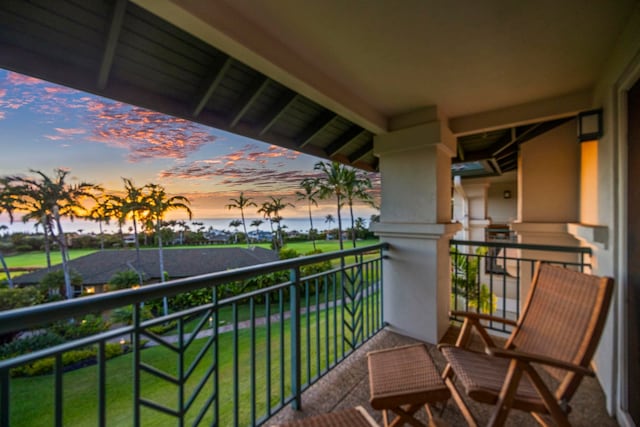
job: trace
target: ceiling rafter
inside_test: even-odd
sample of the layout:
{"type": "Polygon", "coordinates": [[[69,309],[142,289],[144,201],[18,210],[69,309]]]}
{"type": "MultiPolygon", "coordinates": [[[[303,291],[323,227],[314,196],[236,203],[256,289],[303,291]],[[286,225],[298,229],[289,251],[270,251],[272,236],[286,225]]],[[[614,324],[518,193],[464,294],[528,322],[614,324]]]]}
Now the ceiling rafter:
{"type": "Polygon", "coordinates": [[[332,121],[338,117],[336,114],[329,110],[326,110],[323,112],[305,128],[296,139],[299,148],[302,148],[309,144],[311,140],[324,130],[332,121]]]}
{"type": "Polygon", "coordinates": [[[267,76],[262,76],[257,78],[241,97],[237,104],[230,115],[231,119],[228,126],[233,129],[236,125],[246,113],[256,100],[260,97],[264,90],[268,87],[270,80],[267,76]]]}
{"type": "Polygon", "coordinates": [[[202,87],[207,88],[198,92],[203,94],[193,110],[192,116],[196,117],[200,114],[210,99],[216,89],[220,84],[227,71],[233,63],[233,58],[227,56],[224,61],[220,61],[215,67],[215,69],[209,78],[207,83],[202,87]]]}
{"type": "Polygon", "coordinates": [[[372,151],[374,147],[373,140],[370,140],[363,146],[350,155],[348,157],[349,162],[352,164],[357,162],[360,160],[372,151]]]}
{"type": "Polygon", "coordinates": [[[261,126],[259,126],[261,129],[258,134],[260,136],[266,134],[277,121],[285,114],[288,109],[293,103],[297,101],[300,95],[295,92],[289,92],[283,96],[276,101],[274,105],[270,110],[271,114],[265,117],[261,126]]]}
{"type": "Polygon", "coordinates": [[[127,0],[119,0],[115,3],[107,37],[98,76],[97,85],[98,89],[102,90],[106,87],[112,67],[118,40],[119,39],[126,11],[127,0]]]}
{"type": "Polygon", "coordinates": [[[361,135],[364,130],[361,126],[354,125],[329,144],[325,149],[326,156],[333,157],[340,151],[361,135]]]}

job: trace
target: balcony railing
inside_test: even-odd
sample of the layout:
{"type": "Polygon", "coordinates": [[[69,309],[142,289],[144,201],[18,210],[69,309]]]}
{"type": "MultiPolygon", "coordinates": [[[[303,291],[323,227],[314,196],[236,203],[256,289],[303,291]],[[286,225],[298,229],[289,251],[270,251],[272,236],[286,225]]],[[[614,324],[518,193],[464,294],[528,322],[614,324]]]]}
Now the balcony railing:
{"type": "MultiPolygon", "coordinates": [[[[477,241],[451,240],[451,280],[452,284],[451,311],[476,311],[514,320],[519,317],[523,301],[537,261],[543,261],[584,272],[591,272],[590,256],[591,248],[516,243],[508,240],[477,241]]],[[[496,331],[508,333],[512,328],[499,322],[487,322],[487,327],[496,331]]],[[[463,319],[452,316],[451,320],[460,321],[463,319]]]]}
{"type": "Polygon", "coordinates": [[[386,243],[373,246],[276,262],[54,303],[0,313],[0,335],[18,330],[34,335],[55,321],[76,322],[88,313],[103,315],[114,309],[131,308],[131,324],[0,361],[0,425],[94,425],[260,425],[286,404],[301,405],[301,393],[382,328],[382,259],[386,243]],[[162,317],[145,320],[145,304],[163,297],[186,297],[194,292],[209,294],[210,302],[162,317]],[[259,281],[268,274],[283,278],[277,284],[229,297],[224,296],[252,281],[259,281]],[[85,349],[96,356],[82,362],[93,366],[78,368],[69,364],[69,355],[85,349]],[[21,376],[43,365],[50,365],[51,373],[37,376],[21,376]],[[157,329],[174,326],[172,331],[161,333],[157,329]],[[329,270],[315,268],[323,262],[329,270]]]}

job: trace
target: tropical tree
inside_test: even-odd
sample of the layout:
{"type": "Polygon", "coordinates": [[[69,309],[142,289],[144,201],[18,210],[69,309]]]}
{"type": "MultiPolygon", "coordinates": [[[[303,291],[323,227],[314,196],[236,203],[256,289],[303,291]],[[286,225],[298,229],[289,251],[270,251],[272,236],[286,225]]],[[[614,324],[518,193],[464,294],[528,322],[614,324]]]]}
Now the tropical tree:
{"type": "MultiPolygon", "coordinates": [[[[13,223],[13,210],[14,198],[6,184],[4,179],[0,179],[0,214],[6,212],[9,217],[10,223],[13,223]]],[[[6,275],[9,288],[13,288],[13,283],[10,272],[7,265],[3,255],[0,250],[0,262],[6,275]]],[[[3,223],[2,227],[6,227],[3,223]]]]}
{"type": "Polygon", "coordinates": [[[296,191],[296,195],[298,200],[306,200],[308,205],[308,212],[310,224],[309,235],[312,241],[314,251],[316,250],[315,231],[313,226],[312,211],[312,205],[318,207],[317,198],[319,196],[319,192],[317,180],[309,178],[305,178],[300,184],[302,191],[296,191]]]}
{"type": "Polygon", "coordinates": [[[325,224],[328,224],[329,230],[327,230],[327,234],[328,232],[330,236],[330,232],[331,226],[334,222],[335,224],[335,219],[333,215],[331,214],[327,214],[325,217],[325,224]]]}
{"type": "Polygon", "coordinates": [[[91,208],[86,218],[99,224],[100,246],[101,251],[104,250],[104,242],[103,223],[109,224],[113,214],[110,203],[110,198],[105,196],[101,197],[97,197],[95,205],[91,208]]]}
{"type": "Polygon", "coordinates": [[[230,200],[232,203],[225,206],[230,210],[233,209],[239,209],[241,213],[242,224],[244,231],[248,248],[249,246],[249,238],[247,232],[246,223],[244,213],[244,209],[250,207],[257,207],[256,203],[252,201],[252,199],[244,196],[244,192],[241,192],[239,198],[235,199],[231,198],[230,200]]]}
{"type": "MultiPolygon", "coordinates": [[[[86,212],[82,205],[83,198],[94,198],[94,192],[100,190],[99,186],[86,182],[81,182],[77,184],[70,184],[66,182],[70,171],[62,169],[55,169],[53,178],[38,170],[29,170],[37,177],[11,176],[6,178],[10,184],[11,190],[17,199],[17,209],[24,210],[28,213],[23,217],[24,221],[41,218],[43,227],[56,238],[61,254],[65,285],[65,298],[73,298],[72,286],[68,264],[69,259],[66,238],[62,227],[61,218],[66,217],[72,220],[78,217],[86,217],[86,212]],[[53,223],[57,229],[57,235],[53,230],[53,223]]],[[[49,237],[45,230],[45,240],[49,237]]]]}
{"type": "Polygon", "coordinates": [[[234,234],[234,243],[237,243],[238,238],[237,240],[238,228],[239,226],[243,225],[243,222],[241,220],[237,219],[235,219],[230,222],[229,226],[234,228],[235,229],[234,234]]]}
{"type": "MultiPolygon", "coordinates": [[[[149,210],[148,218],[155,223],[155,231],[157,237],[159,260],[161,284],[165,282],[165,276],[163,252],[163,246],[161,229],[164,217],[167,212],[173,210],[183,210],[187,212],[190,221],[192,217],[192,212],[189,206],[190,202],[185,196],[168,196],[165,190],[162,186],[155,184],[147,184],[146,187],[149,192],[147,199],[149,210]]],[[[166,297],[163,297],[163,304],[164,316],[168,315],[168,301],[166,297]]]]}
{"type": "Polygon", "coordinates": [[[357,217],[355,221],[355,226],[356,234],[360,235],[363,234],[366,229],[366,220],[361,217],[357,217]]]}
{"type": "Polygon", "coordinates": [[[347,187],[352,179],[352,171],[346,167],[337,162],[319,162],[314,165],[314,169],[322,172],[322,176],[318,179],[319,195],[321,199],[327,199],[332,197],[336,197],[337,209],[337,218],[340,250],[344,250],[342,234],[342,228],[341,209],[344,203],[344,199],[347,193],[347,187]]]}
{"type": "Polygon", "coordinates": [[[283,218],[280,214],[280,212],[289,206],[294,208],[294,205],[290,203],[283,201],[283,198],[277,198],[273,196],[270,196],[270,200],[266,203],[268,208],[267,209],[270,213],[270,221],[277,224],[275,247],[275,249],[279,251],[283,247],[284,243],[282,228],[281,222],[283,218]]]}
{"type": "Polygon", "coordinates": [[[260,219],[256,219],[251,222],[250,226],[256,228],[256,235],[259,240],[259,229],[260,225],[262,225],[264,221],[260,219]]]}
{"type": "Polygon", "coordinates": [[[272,244],[275,239],[274,231],[273,226],[273,217],[274,211],[273,213],[273,208],[270,202],[263,202],[260,208],[257,212],[263,214],[263,216],[269,223],[272,239],[272,244]]]}
{"type": "Polygon", "coordinates": [[[371,206],[374,206],[374,202],[372,196],[368,193],[372,186],[370,179],[364,175],[358,174],[354,169],[349,169],[345,175],[346,181],[344,197],[349,209],[351,224],[351,236],[354,249],[356,246],[356,229],[354,219],[353,205],[355,201],[360,201],[371,206]]]}
{"type": "Polygon", "coordinates": [[[131,218],[133,225],[134,241],[136,252],[136,267],[139,277],[139,284],[143,285],[143,279],[141,271],[140,248],[138,237],[138,224],[140,220],[148,215],[150,209],[150,205],[147,194],[145,193],[146,187],[136,187],[132,180],[128,178],[122,178],[125,188],[125,193],[124,197],[112,196],[111,203],[120,210],[119,216],[123,221],[127,218],[131,218]]]}

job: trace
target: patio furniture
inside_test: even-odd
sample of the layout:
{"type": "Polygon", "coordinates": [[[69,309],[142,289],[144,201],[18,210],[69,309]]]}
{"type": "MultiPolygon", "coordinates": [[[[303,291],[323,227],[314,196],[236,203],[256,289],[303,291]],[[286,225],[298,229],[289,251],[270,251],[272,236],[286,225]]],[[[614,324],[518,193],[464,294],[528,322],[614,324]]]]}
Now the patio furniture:
{"type": "Polygon", "coordinates": [[[425,425],[413,417],[415,413],[424,406],[429,418],[430,426],[439,424],[434,419],[429,405],[441,401],[447,401],[451,395],[435,366],[425,345],[417,344],[375,351],[368,354],[368,360],[370,391],[370,403],[373,408],[382,411],[384,423],[386,427],[402,425],[408,423],[413,426],[423,426],[425,425]],[[397,415],[389,425],[388,411],[393,411],[397,415]]]}
{"type": "Polygon", "coordinates": [[[585,375],[595,375],[589,366],[603,329],[612,294],[613,280],[609,278],[602,278],[538,262],[526,304],[518,322],[475,313],[454,313],[458,316],[466,316],[455,346],[441,344],[439,348],[448,362],[443,377],[464,417],[471,426],[477,426],[477,422],[454,383],[456,377],[467,396],[477,401],[495,405],[494,411],[489,421],[489,426],[503,426],[511,408],[527,411],[541,424],[546,425],[549,415],[558,426],[568,426],[569,402],[585,375]],[[513,324],[514,328],[503,349],[497,348],[491,338],[483,327],[481,322],[490,320],[513,324]],[[466,348],[475,327],[485,345],[485,353],[473,352],[466,348]],[[558,382],[554,392],[535,368],[542,368],[558,382]]]}
{"type": "Polygon", "coordinates": [[[314,416],[279,425],[279,427],[380,427],[367,412],[362,406],[357,407],[348,409],[314,416]]]}

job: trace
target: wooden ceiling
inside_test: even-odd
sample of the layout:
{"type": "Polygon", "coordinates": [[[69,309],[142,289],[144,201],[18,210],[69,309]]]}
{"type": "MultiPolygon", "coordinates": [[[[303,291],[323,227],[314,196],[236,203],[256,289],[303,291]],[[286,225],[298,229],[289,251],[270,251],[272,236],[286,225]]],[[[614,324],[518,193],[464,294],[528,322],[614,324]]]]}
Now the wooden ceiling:
{"type": "MultiPolygon", "coordinates": [[[[334,160],[365,170],[378,171],[378,160],[373,154],[373,131],[364,128],[283,85],[142,8],[126,0],[102,1],[62,0],[33,0],[29,1],[4,1],[0,3],[0,67],[116,100],[146,108],[322,158],[334,160]]],[[[458,156],[453,159],[453,174],[464,176],[498,175],[517,168],[517,146],[569,119],[547,122],[458,137],[458,156]]]]}
{"type": "Polygon", "coordinates": [[[31,1],[3,1],[0,5],[0,67],[127,103],[139,106],[322,158],[331,159],[366,170],[377,170],[378,163],[373,154],[373,133],[301,95],[128,1],[35,0],[31,1]]]}

